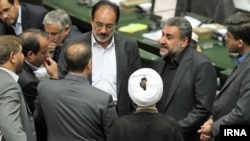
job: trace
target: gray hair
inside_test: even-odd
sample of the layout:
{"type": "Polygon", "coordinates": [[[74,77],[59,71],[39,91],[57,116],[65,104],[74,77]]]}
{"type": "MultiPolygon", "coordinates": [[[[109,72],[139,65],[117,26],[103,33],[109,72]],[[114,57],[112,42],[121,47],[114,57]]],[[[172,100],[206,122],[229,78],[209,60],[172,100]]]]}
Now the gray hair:
{"type": "Polygon", "coordinates": [[[192,35],[192,27],[189,21],[183,17],[173,17],[162,21],[162,26],[168,25],[169,26],[175,26],[179,28],[180,32],[180,38],[182,39],[186,37],[188,37],[188,43],[190,43],[192,35]]]}
{"type": "Polygon", "coordinates": [[[59,25],[59,29],[61,30],[65,28],[67,26],[72,24],[71,18],[70,17],[65,11],[60,9],[55,9],[57,10],[53,10],[47,13],[44,18],[43,23],[44,25],[57,23],[59,25]]]}
{"type": "Polygon", "coordinates": [[[17,36],[11,35],[4,35],[0,36],[0,65],[2,65],[6,63],[9,59],[10,55],[11,52],[18,53],[19,49],[20,50],[19,46],[21,46],[21,41],[17,36]]]}

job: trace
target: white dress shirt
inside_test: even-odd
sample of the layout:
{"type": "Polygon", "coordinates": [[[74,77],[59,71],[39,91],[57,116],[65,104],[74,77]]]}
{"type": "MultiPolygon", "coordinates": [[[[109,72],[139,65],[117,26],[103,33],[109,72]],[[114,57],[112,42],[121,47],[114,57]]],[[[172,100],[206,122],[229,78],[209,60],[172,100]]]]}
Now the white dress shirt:
{"type": "Polygon", "coordinates": [[[117,69],[115,47],[114,38],[112,38],[112,40],[110,44],[109,44],[107,48],[104,48],[97,44],[96,40],[94,38],[92,34],[92,59],[92,84],[92,85],[112,95],[114,103],[118,102],[117,101],[117,69]]]}
{"type": "Polygon", "coordinates": [[[14,27],[14,25],[11,26],[14,30],[17,36],[18,35],[19,35],[23,32],[22,27],[21,14],[21,6],[19,6],[19,13],[18,11],[19,15],[18,13],[18,18],[16,23],[14,27]]]}

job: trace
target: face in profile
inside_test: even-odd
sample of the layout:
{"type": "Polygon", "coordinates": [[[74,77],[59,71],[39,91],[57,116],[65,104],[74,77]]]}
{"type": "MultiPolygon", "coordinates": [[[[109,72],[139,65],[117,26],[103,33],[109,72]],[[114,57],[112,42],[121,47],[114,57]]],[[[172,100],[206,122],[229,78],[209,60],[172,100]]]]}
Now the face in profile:
{"type": "Polygon", "coordinates": [[[232,34],[228,31],[227,32],[225,36],[225,39],[227,48],[230,53],[238,53],[239,51],[238,44],[238,40],[236,40],[232,34]]]}
{"type": "Polygon", "coordinates": [[[95,13],[94,17],[92,17],[92,21],[91,22],[94,36],[97,41],[98,42],[102,43],[109,42],[115,30],[116,22],[116,16],[115,12],[111,7],[107,6],[101,6],[95,13]]]}
{"type": "Polygon", "coordinates": [[[0,3],[0,17],[2,21],[9,25],[15,24],[17,20],[19,7],[19,3],[18,0],[14,0],[14,4],[9,3],[8,0],[1,0],[0,3]]]}
{"type": "Polygon", "coordinates": [[[43,64],[47,57],[49,56],[48,47],[49,42],[47,38],[40,36],[39,37],[40,48],[39,52],[36,53],[38,54],[34,54],[34,59],[32,63],[34,66],[39,67],[43,64]]]}
{"type": "Polygon", "coordinates": [[[165,57],[172,58],[176,56],[183,50],[186,45],[186,41],[185,40],[180,38],[180,32],[179,28],[175,26],[171,26],[165,25],[162,30],[162,36],[160,40],[159,39],[160,47],[160,55],[165,57]]]}
{"type": "Polygon", "coordinates": [[[53,24],[48,24],[44,25],[45,30],[46,34],[47,32],[49,36],[49,41],[55,43],[56,46],[60,45],[66,37],[68,35],[69,31],[69,26],[65,27],[64,29],[60,29],[58,24],[56,23],[51,23],[53,24]]]}

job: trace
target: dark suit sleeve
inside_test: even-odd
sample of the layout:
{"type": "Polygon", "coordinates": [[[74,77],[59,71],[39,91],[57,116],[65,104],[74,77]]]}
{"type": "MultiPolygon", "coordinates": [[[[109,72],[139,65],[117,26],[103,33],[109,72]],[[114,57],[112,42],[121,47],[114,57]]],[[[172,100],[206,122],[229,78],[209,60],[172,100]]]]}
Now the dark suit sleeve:
{"type": "Polygon", "coordinates": [[[213,102],[215,97],[217,86],[217,82],[216,77],[217,79],[216,73],[214,68],[210,62],[206,62],[196,67],[194,77],[194,90],[195,94],[194,95],[195,100],[195,104],[191,111],[188,114],[184,119],[179,121],[184,133],[184,136],[187,135],[194,130],[196,130],[208,119],[211,114],[213,102]]]}
{"type": "Polygon", "coordinates": [[[114,122],[118,117],[117,113],[116,112],[112,97],[110,96],[112,95],[107,95],[109,96],[108,101],[106,107],[106,111],[104,111],[103,118],[103,123],[102,121],[104,131],[106,136],[106,140],[107,139],[110,133],[110,131],[114,123],[114,122]]]}
{"type": "Polygon", "coordinates": [[[112,128],[109,136],[107,140],[108,141],[119,141],[119,140],[121,136],[119,130],[120,132],[120,124],[118,123],[120,123],[118,119],[114,124],[112,128]]]}
{"type": "Polygon", "coordinates": [[[34,103],[37,96],[37,88],[38,82],[33,81],[33,82],[28,83],[22,87],[23,94],[30,110],[33,114],[35,109],[35,105],[34,103]]]}
{"type": "MultiPolygon", "coordinates": [[[[39,94],[38,94],[36,98],[34,103],[35,105],[34,117],[36,121],[36,122],[41,123],[43,123],[44,118],[42,108],[41,106],[39,94]]],[[[41,85],[38,85],[37,89],[39,89],[39,86],[41,85]]]]}
{"type": "Polygon", "coordinates": [[[46,141],[47,137],[47,127],[43,113],[39,97],[38,95],[37,97],[34,103],[35,103],[35,109],[34,113],[35,123],[37,135],[37,139],[38,137],[37,141],[46,141]]]}

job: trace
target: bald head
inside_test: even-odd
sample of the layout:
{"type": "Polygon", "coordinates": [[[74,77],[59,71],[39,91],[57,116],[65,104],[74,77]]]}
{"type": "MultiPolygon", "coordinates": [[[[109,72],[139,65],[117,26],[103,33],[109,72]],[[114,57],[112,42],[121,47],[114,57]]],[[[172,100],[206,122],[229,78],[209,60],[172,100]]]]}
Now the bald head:
{"type": "Polygon", "coordinates": [[[80,73],[84,71],[84,70],[88,64],[92,56],[91,49],[89,45],[87,43],[83,42],[71,42],[67,47],[65,51],[65,60],[68,72],[76,72],[80,73]]]}

